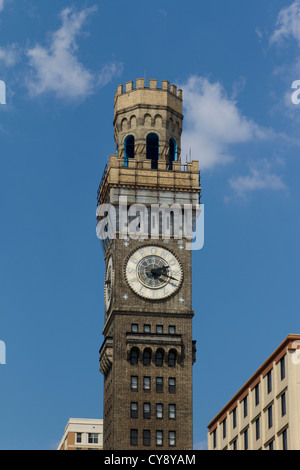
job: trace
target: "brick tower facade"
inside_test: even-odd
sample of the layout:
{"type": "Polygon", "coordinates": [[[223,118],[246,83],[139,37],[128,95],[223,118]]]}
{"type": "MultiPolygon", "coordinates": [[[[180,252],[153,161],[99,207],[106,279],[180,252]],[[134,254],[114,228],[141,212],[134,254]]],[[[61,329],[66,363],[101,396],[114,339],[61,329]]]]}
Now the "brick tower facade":
{"type": "Polygon", "coordinates": [[[192,320],[193,316],[191,292],[191,253],[184,233],[179,236],[175,234],[175,222],[180,220],[183,226],[186,219],[182,214],[176,220],[175,211],[167,213],[151,212],[150,208],[187,206],[193,209],[199,202],[200,189],[198,161],[181,164],[182,100],[182,91],[167,81],[162,81],[162,87],[158,88],[156,80],[150,80],[148,88],[143,79],[138,79],[135,84],[128,82],[124,91],[121,84],[117,89],[114,102],[114,135],[117,149],[105,169],[98,191],[98,206],[97,215],[106,264],[105,285],[105,322],[103,330],[104,340],[100,350],[100,369],[104,376],[104,425],[103,450],[168,449],[190,450],[193,445],[192,367],[195,360],[195,343],[192,339],[192,320]],[[130,229],[131,211],[133,207],[140,209],[140,215],[146,207],[146,224],[139,224],[135,233],[130,229]],[[102,221],[109,220],[108,214],[116,219],[114,237],[102,221]],[[127,224],[122,222],[124,211],[128,215],[127,224]]]}

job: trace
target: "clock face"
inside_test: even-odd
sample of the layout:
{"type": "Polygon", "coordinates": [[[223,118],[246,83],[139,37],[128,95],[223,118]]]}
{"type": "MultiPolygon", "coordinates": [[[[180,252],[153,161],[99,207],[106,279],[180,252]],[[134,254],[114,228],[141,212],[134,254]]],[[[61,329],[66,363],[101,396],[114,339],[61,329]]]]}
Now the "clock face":
{"type": "Polygon", "coordinates": [[[112,295],[113,279],[113,267],[112,258],[110,257],[108,261],[106,270],[105,279],[105,301],[106,311],[109,307],[111,302],[112,295]]]}
{"type": "Polygon", "coordinates": [[[125,270],[127,282],[133,291],[137,294],[145,298],[156,300],[163,299],[173,294],[179,287],[182,281],[183,274],[181,266],[178,260],[172,252],[162,247],[152,245],[140,248],[132,253],[127,262],[125,270]]]}

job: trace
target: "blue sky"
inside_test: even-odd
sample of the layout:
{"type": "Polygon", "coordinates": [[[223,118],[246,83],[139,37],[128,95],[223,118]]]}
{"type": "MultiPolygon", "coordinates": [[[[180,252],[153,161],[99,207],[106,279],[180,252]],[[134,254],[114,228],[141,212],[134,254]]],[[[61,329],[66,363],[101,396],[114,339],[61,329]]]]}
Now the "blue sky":
{"type": "Polygon", "coordinates": [[[113,0],[74,2],[63,0],[0,0],[0,79],[6,83],[6,105],[0,105],[0,340],[6,344],[6,365],[0,365],[0,449],[55,449],[70,417],[102,418],[102,377],[98,369],[98,351],[102,342],[104,262],[101,247],[95,231],[96,192],[108,156],[114,152],[113,127],[113,98],[117,86],[140,77],[168,80],[184,89],[183,159],[189,153],[201,163],[202,202],[205,206],[205,243],[203,249],[193,253],[193,276],[194,338],[197,342],[197,361],[194,367],[194,442],[196,448],[205,448],[207,424],[288,334],[300,332],[299,309],[299,143],[300,106],[291,103],[292,82],[300,79],[300,1],[270,0],[257,1],[157,0],[150,2],[113,0]]]}

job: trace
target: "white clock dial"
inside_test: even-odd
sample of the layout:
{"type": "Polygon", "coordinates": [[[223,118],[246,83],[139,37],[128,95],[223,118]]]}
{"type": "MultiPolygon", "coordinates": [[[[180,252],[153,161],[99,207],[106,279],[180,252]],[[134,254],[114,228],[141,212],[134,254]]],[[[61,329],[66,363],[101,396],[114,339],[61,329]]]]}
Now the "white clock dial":
{"type": "Polygon", "coordinates": [[[114,276],[112,258],[110,257],[107,264],[105,278],[105,290],[104,288],[105,294],[105,301],[106,311],[109,307],[111,302],[113,285],[113,278],[114,276]]]}
{"type": "Polygon", "coordinates": [[[125,273],[128,284],[135,293],[145,298],[156,300],[163,299],[173,294],[179,287],[182,281],[183,274],[181,266],[178,260],[171,251],[159,246],[149,245],[138,249],[131,254],[126,264],[125,273]]]}

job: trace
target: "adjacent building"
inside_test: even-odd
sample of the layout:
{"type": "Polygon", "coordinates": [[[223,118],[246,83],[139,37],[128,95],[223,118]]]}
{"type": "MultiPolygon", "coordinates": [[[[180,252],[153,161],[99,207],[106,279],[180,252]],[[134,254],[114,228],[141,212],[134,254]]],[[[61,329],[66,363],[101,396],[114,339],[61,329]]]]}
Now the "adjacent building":
{"type": "Polygon", "coordinates": [[[64,434],[59,444],[57,450],[102,450],[103,446],[103,419],[84,419],[70,418],[66,426],[64,434]]]}
{"type": "Polygon", "coordinates": [[[292,334],[287,336],[280,345],[208,425],[208,450],[300,450],[300,334],[292,334]]]}

